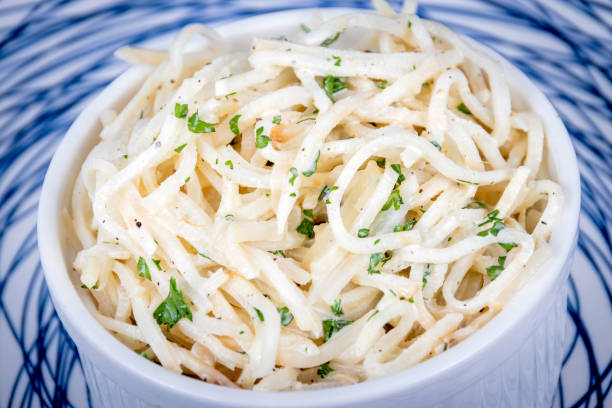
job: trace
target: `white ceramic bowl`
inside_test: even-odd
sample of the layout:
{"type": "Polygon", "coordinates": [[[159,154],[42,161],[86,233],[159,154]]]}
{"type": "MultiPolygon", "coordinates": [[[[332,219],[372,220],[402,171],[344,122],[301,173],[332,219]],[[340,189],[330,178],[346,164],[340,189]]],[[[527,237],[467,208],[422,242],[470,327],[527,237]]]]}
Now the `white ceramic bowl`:
{"type": "MultiPolygon", "coordinates": [[[[110,84],[79,116],[67,133],[54,156],[44,181],[38,215],[38,242],[46,279],[55,307],[63,324],[77,345],[94,404],[98,407],[151,407],[155,406],[190,407],[269,407],[273,406],[304,407],[342,406],[359,407],[408,405],[473,407],[482,406],[550,406],[560,369],[567,336],[565,330],[566,282],[576,241],[579,208],[580,184],[576,158],[568,135],[559,117],[549,102],[527,77],[496,54],[480,45],[473,44],[501,62],[513,88],[513,103],[526,105],[543,118],[546,130],[549,166],[553,177],[561,184],[565,194],[565,204],[561,218],[553,233],[551,244],[555,255],[535,278],[492,321],[466,340],[438,356],[397,374],[346,387],[315,391],[270,393],[228,389],[176,374],[148,361],[124,346],[100,325],[85,308],[87,293],[79,289],[78,278],[71,268],[75,250],[69,246],[62,221],[62,210],[69,207],[73,184],[86,155],[93,146],[101,129],[98,119],[102,109],[122,107],[140,86],[148,69],[140,67],[130,69],[110,84]]],[[[272,36],[295,31],[300,22],[308,21],[314,10],[308,9],[262,15],[217,27],[223,35],[245,45],[253,35],[272,36]]],[[[324,9],[323,14],[330,17],[347,9],[324,9]]]]}

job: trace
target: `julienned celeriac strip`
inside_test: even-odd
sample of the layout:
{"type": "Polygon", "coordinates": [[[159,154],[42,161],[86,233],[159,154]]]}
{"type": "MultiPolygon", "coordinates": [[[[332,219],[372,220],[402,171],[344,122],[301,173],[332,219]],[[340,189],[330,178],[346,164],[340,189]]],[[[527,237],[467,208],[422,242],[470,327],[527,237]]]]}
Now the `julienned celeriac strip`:
{"type": "Polygon", "coordinates": [[[151,66],[140,90],[120,112],[104,112],[101,139],[87,157],[74,187],[71,209],[73,225],[82,247],[73,264],[96,303],[96,319],[128,347],[171,370],[225,386],[264,390],[299,390],[350,384],[397,372],[450,349],[493,318],[550,257],[547,241],[562,209],[562,190],[546,176],[543,124],[535,113],[513,108],[508,84],[499,65],[443,26],[407,13],[395,14],[383,0],[374,1],[379,13],[346,14],[320,23],[304,22],[289,39],[254,38],[249,54],[221,48],[224,41],[213,31],[197,24],[183,28],[167,53],[125,47],[117,53],[124,59],[151,66]],[[186,45],[200,36],[209,40],[204,50],[185,52],[186,45]]]}

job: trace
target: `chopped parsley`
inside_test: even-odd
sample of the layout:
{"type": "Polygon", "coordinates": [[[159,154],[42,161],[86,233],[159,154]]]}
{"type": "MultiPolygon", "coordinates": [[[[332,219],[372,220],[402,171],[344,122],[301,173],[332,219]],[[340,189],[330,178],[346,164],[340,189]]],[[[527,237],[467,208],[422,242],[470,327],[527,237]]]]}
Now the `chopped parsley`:
{"type": "Polygon", "coordinates": [[[367,321],[368,321],[374,317],[375,315],[379,313],[379,310],[377,309],[368,317],[367,321]]]}
{"type": "Polygon", "coordinates": [[[408,28],[411,28],[412,26],[412,22],[410,21],[409,20],[407,24],[408,28]]]}
{"type": "Polygon", "coordinates": [[[189,117],[188,122],[188,129],[193,133],[211,133],[216,131],[214,127],[218,123],[210,123],[200,120],[198,110],[193,115],[189,117]]]}
{"type": "Polygon", "coordinates": [[[138,275],[145,278],[151,281],[151,277],[149,268],[144,258],[141,256],[139,259],[137,263],[137,267],[138,275]]]}
{"type": "Polygon", "coordinates": [[[369,262],[368,271],[367,269],[368,274],[381,274],[380,270],[375,269],[380,263],[382,267],[388,260],[390,260],[393,255],[389,252],[385,253],[379,252],[371,254],[369,262]]]}
{"type": "Polygon", "coordinates": [[[240,136],[240,131],[238,126],[238,122],[241,116],[242,115],[235,115],[230,119],[229,124],[230,129],[232,132],[236,137],[240,136]]]}
{"type": "Polygon", "coordinates": [[[290,170],[291,177],[289,178],[289,182],[293,187],[294,183],[294,182],[298,175],[298,172],[296,168],[295,167],[291,167],[290,170]]]}
{"type": "Polygon", "coordinates": [[[323,333],[323,341],[325,342],[331,338],[334,333],[340,331],[344,327],[352,323],[352,321],[343,320],[339,319],[330,319],[322,321],[323,333]]]}
{"type": "Polygon", "coordinates": [[[314,162],[313,163],[310,169],[302,172],[302,173],[305,177],[309,177],[313,175],[316,171],[320,154],[320,150],[318,150],[315,156],[314,162]]]}
{"type": "Polygon", "coordinates": [[[508,243],[504,243],[500,242],[498,244],[507,251],[509,251],[515,247],[517,246],[517,244],[513,242],[508,243]]]}
{"type": "Polygon", "coordinates": [[[175,117],[181,119],[179,118],[184,118],[187,116],[188,110],[188,104],[183,104],[175,103],[174,112],[175,117]]]}
{"type": "Polygon", "coordinates": [[[430,264],[427,264],[426,268],[423,275],[422,282],[422,290],[424,290],[428,282],[427,278],[428,278],[431,273],[430,264]]]}
{"type": "Polygon", "coordinates": [[[486,205],[480,201],[474,200],[473,201],[466,205],[463,209],[470,208],[468,209],[486,208],[486,205]]]}
{"type": "Polygon", "coordinates": [[[360,238],[364,238],[368,236],[370,231],[370,230],[366,228],[362,228],[358,230],[358,237],[360,238]]]}
{"type": "Polygon", "coordinates": [[[254,307],[253,307],[257,315],[257,316],[261,322],[264,322],[264,318],[263,314],[258,308],[254,307]]]}
{"type": "Polygon", "coordinates": [[[226,98],[224,99],[229,99],[229,97],[236,94],[236,92],[232,92],[227,94],[223,96],[226,98]]]}
{"type": "Polygon", "coordinates": [[[431,144],[439,151],[441,151],[441,146],[438,142],[434,141],[430,141],[431,144]]]}
{"type": "Polygon", "coordinates": [[[499,256],[498,259],[498,263],[497,265],[493,265],[486,268],[487,275],[493,279],[491,280],[495,280],[504,269],[506,258],[506,256],[499,256]]]}
{"type": "Polygon", "coordinates": [[[479,185],[479,183],[477,182],[473,182],[462,179],[456,179],[456,181],[463,183],[474,185],[479,185]]]}
{"type": "Polygon", "coordinates": [[[341,299],[337,299],[331,306],[330,304],[330,308],[332,312],[335,316],[341,316],[344,314],[341,303],[341,299]]]}
{"type": "Polygon", "coordinates": [[[314,238],[314,232],[313,213],[312,209],[304,209],[303,211],[304,217],[296,230],[299,233],[307,236],[311,239],[314,238]]]}
{"type": "Polygon", "coordinates": [[[342,57],[337,56],[333,56],[331,57],[335,60],[334,65],[335,66],[340,66],[342,61],[341,58],[342,57]]]}
{"type": "Polygon", "coordinates": [[[387,201],[383,206],[381,210],[381,211],[385,211],[389,209],[393,206],[394,210],[399,210],[401,204],[405,204],[404,203],[400,194],[399,190],[395,189],[390,193],[390,195],[387,201]]]}
{"type": "Polygon", "coordinates": [[[401,225],[397,225],[395,226],[393,231],[395,232],[408,231],[412,230],[416,222],[416,219],[414,219],[407,221],[403,226],[401,225]]]}
{"type": "Polygon", "coordinates": [[[392,169],[394,171],[399,175],[397,180],[397,184],[398,186],[405,180],[405,176],[402,174],[401,167],[399,164],[391,164],[391,166],[390,166],[392,169]]]}
{"type": "Polygon", "coordinates": [[[312,117],[309,117],[305,118],[295,123],[298,124],[303,123],[303,122],[311,120],[316,120],[316,118],[312,117]]]}
{"type": "Polygon", "coordinates": [[[225,161],[224,165],[228,166],[230,169],[231,170],[235,169],[234,168],[233,163],[231,160],[226,160],[228,161],[225,161]]]}
{"type": "Polygon", "coordinates": [[[161,264],[160,266],[161,260],[157,259],[152,259],[153,262],[159,271],[163,270],[162,269],[161,264]]]}
{"type": "Polygon", "coordinates": [[[185,180],[184,179],[185,184],[189,182],[191,178],[189,175],[185,180]]]}
{"type": "Polygon", "coordinates": [[[317,369],[317,373],[321,378],[325,378],[326,376],[334,370],[328,363],[325,363],[321,365],[319,369],[317,369]]]}
{"type": "Polygon", "coordinates": [[[384,80],[380,82],[377,85],[377,87],[381,89],[385,89],[387,87],[388,81],[386,80],[384,80]]]}
{"type": "Polygon", "coordinates": [[[281,116],[279,115],[275,116],[274,116],[272,120],[272,123],[277,125],[281,123],[281,116]]]}
{"type": "Polygon", "coordinates": [[[150,357],[144,352],[142,352],[141,355],[143,357],[150,361],[152,361],[150,357]]]}
{"type": "Polygon", "coordinates": [[[335,100],[333,94],[347,88],[345,84],[340,78],[332,76],[333,75],[329,75],[324,78],[323,84],[323,89],[326,94],[331,101],[335,104],[335,100]]]}
{"type": "Polygon", "coordinates": [[[225,219],[229,221],[233,221],[234,217],[234,215],[232,214],[226,214],[224,217],[225,219]]]}
{"type": "Polygon", "coordinates": [[[311,32],[311,29],[309,27],[304,24],[300,24],[300,27],[303,32],[307,33],[311,32]]]}
{"type": "Polygon", "coordinates": [[[258,127],[256,130],[256,136],[255,145],[257,149],[265,148],[271,140],[269,136],[263,134],[264,127],[258,127]]]}
{"type": "Polygon", "coordinates": [[[166,299],[160,303],[153,313],[153,316],[159,325],[165,324],[168,331],[182,318],[185,317],[192,321],[192,314],[189,307],[185,302],[183,296],[182,291],[177,290],[175,278],[171,276],[170,281],[170,287],[168,295],[166,299]]]}
{"type": "Polygon", "coordinates": [[[324,198],[326,204],[331,204],[331,203],[328,197],[331,192],[337,190],[339,186],[333,186],[330,188],[326,185],[325,185],[322,190],[318,197],[318,201],[321,202],[324,198]]]}
{"type": "Polygon", "coordinates": [[[482,237],[486,236],[490,234],[496,237],[500,231],[505,228],[505,224],[504,224],[502,219],[498,218],[499,211],[500,210],[496,209],[487,214],[487,219],[477,226],[480,227],[492,223],[492,225],[489,229],[483,230],[477,233],[477,235],[482,237]]]}
{"type": "Polygon", "coordinates": [[[467,115],[471,115],[472,114],[468,107],[462,102],[457,106],[457,110],[458,110],[463,113],[467,115]]]}
{"type": "Polygon", "coordinates": [[[335,32],[337,33],[333,36],[326,38],[320,45],[324,47],[327,47],[332,44],[339,38],[340,32],[335,32]]]}
{"type": "Polygon", "coordinates": [[[408,302],[410,303],[414,303],[414,298],[412,295],[409,299],[408,297],[408,302]]]}
{"type": "Polygon", "coordinates": [[[174,150],[176,153],[180,153],[187,145],[186,143],[184,144],[183,144],[174,149],[174,150]]]}
{"type": "Polygon", "coordinates": [[[276,250],[272,251],[268,251],[274,255],[278,255],[282,257],[282,258],[286,258],[286,255],[283,250],[276,250]]]}
{"type": "Polygon", "coordinates": [[[384,168],[386,163],[386,159],[385,158],[381,158],[381,159],[376,160],[376,164],[379,166],[377,167],[384,168]]]}
{"type": "Polygon", "coordinates": [[[287,306],[284,307],[279,309],[280,317],[281,324],[284,326],[288,326],[292,321],[294,317],[290,312],[287,306]]]}

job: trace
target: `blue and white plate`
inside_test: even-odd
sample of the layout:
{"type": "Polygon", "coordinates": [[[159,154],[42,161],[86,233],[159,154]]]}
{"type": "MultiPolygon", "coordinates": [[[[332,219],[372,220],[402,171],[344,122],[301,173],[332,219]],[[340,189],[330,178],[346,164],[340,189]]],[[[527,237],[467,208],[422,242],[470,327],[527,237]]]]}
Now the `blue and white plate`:
{"type": "MultiPolygon", "coordinates": [[[[111,55],[115,49],[125,44],[141,44],[193,22],[215,23],[288,8],[321,7],[369,7],[369,2],[344,0],[326,1],[300,0],[289,2],[278,0],[243,1],[227,0],[134,0],[124,1],[0,0],[0,407],[45,406],[90,406],[89,395],[76,349],[56,316],[42,276],[35,233],[38,198],[45,170],[62,135],[91,98],[127,67],[111,55]]],[[[554,407],[612,407],[612,37],[612,0],[423,0],[418,8],[421,16],[439,21],[492,47],[525,72],[545,92],[560,113],[574,141],[582,177],[582,208],[579,246],[572,273],[567,315],[572,341],[567,352],[554,407]]]]}

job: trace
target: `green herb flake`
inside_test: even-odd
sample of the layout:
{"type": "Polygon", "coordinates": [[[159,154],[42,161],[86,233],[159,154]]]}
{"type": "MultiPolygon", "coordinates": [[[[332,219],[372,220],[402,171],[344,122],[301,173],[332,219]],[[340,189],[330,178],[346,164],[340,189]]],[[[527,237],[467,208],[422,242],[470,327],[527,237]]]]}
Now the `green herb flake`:
{"type": "Polygon", "coordinates": [[[331,192],[336,190],[338,189],[337,185],[330,188],[326,185],[325,185],[322,190],[318,197],[319,202],[325,199],[325,203],[327,204],[331,204],[331,203],[328,197],[331,192]]]}
{"type": "Polygon", "coordinates": [[[391,289],[389,289],[389,291],[393,296],[397,297],[397,294],[391,289]]]}
{"type": "Polygon", "coordinates": [[[507,251],[509,251],[515,247],[517,246],[517,244],[513,242],[508,243],[504,243],[500,242],[498,244],[504,249],[507,251]]]}
{"type": "Polygon", "coordinates": [[[286,258],[286,255],[283,250],[276,250],[272,251],[268,251],[274,255],[278,255],[282,257],[282,258],[286,258]]]}
{"type": "Polygon", "coordinates": [[[123,157],[124,159],[128,159],[128,155],[126,154],[124,154],[123,157]]]}
{"type": "Polygon", "coordinates": [[[321,377],[319,378],[324,378],[330,373],[335,370],[327,363],[325,363],[321,365],[319,369],[317,369],[317,374],[321,377]]]}
{"type": "Polygon", "coordinates": [[[234,168],[233,162],[230,160],[226,160],[228,161],[225,161],[224,165],[228,166],[230,169],[231,170],[235,169],[234,168]]]}
{"type": "Polygon", "coordinates": [[[270,141],[271,140],[269,136],[263,134],[264,127],[258,127],[256,131],[256,135],[255,144],[256,148],[261,149],[266,147],[270,141]]]}
{"type": "Polygon", "coordinates": [[[305,177],[309,177],[313,175],[316,171],[318,163],[318,161],[320,157],[320,150],[318,150],[315,156],[314,161],[310,169],[302,172],[302,173],[305,177]]]}
{"type": "Polygon", "coordinates": [[[340,78],[332,76],[333,75],[329,75],[324,78],[323,84],[323,89],[326,94],[331,101],[335,104],[335,100],[333,94],[347,88],[345,84],[340,78]]]}
{"type": "Polygon", "coordinates": [[[180,119],[186,117],[188,112],[188,104],[183,104],[175,103],[174,109],[174,113],[175,117],[180,119]]]}
{"type": "Polygon", "coordinates": [[[431,273],[430,264],[427,264],[426,268],[423,275],[422,282],[422,290],[424,290],[428,282],[427,278],[428,278],[431,273]]]}
{"type": "Polygon", "coordinates": [[[391,166],[390,166],[392,169],[394,171],[399,175],[397,181],[397,185],[399,186],[405,180],[405,176],[403,174],[401,170],[401,166],[398,164],[391,164],[391,166]]]}
{"type": "Polygon", "coordinates": [[[294,316],[290,313],[289,309],[285,305],[285,307],[278,309],[279,311],[281,323],[283,326],[287,326],[291,323],[294,318],[294,316]]]}
{"type": "Polygon", "coordinates": [[[335,316],[341,316],[344,314],[341,303],[341,299],[337,299],[331,306],[330,304],[330,308],[332,312],[335,316]]]}
{"type": "Polygon", "coordinates": [[[379,310],[377,309],[368,317],[367,321],[368,321],[373,318],[373,317],[379,313],[379,310]]]}
{"type": "Polygon", "coordinates": [[[289,179],[289,182],[293,187],[294,183],[294,182],[298,175],[298,172],[296,168],[295,167],[291,167],[290,169],[290,173],[291,175],[289,179]]]}
{"type": "Polygon", "coordinates": [[[410,21],[409,20],[407,24],[408,28],[412,28],[412,22],[410,21]]]}
{"type": "Polygon", "coordinates": [[[174,149],[174,150],[176,153],[180,153],[187,145],[186,143],[184,144],[183,144],[174,149]]]}
{"type": "Polygon", "coordinates": [[[311,219],[313,219],[313,210],[311,209],[304,209],[303,212],[303,214],[307,217],[311,219]]]}
{"type": "Polygon", "coordinates": [[[335,60],[334,65],[335,66],[340,66],[342,61],[341,58],[342,57],[337,56],[333,56],[331,57],[335,60]]]}
{"type": "Polygon", "coordinates": [[[493,265],[486,268],[487,275],[493,279],[491,280],[495,280],[504,269],[505,266],[506,256],[501,256],[499,257],[498,258],[498,263],[497,265],[493,265]]]}
{"type": "Polygon", "coordinates": [[[368,274],[381,274],[380,270],[375,269],[380,263],[382,267],[388,260],[390,260],[392,256],[390,252],[385,253],[379,252],[371,254],[369,262],[368,271],[367,269],[368,274]]]}
{"type": "Polygon", "coordinates": [[[153,316],[159,325],[165,324],[168,331],[182,318],[185,317],[192,321],[192,314],[189,307],[185,302],[183,296],[182,291],[177,290],[175,278],[171,276],[170,281],[170,287],[168,295],[166,299],[160,303],[153,313],[153,316]]]}
{"type": "Polygon", "coordinates": [[[388,82],[387,80],[382,80],[384,81],[379,82],[377,85],[378,88],[382,89],[386,89],[388,82]]]}
{"type": "Polygon", "coordinates": [[[478,223],[478,227],[480,227],[492,223],[492,225],[489,229],[483,230],[477,233],[477,235],[482,237],[486,236],[490,234],[496,237],[500,231],[505,228],[505,224],[504,224],[502,219],[498,218],[499,210],[496,209],[487,214],[486,220],[479,224],[478,223]]]}
{"type": "Polygon", "coordinates": [[[301,222],[297,228],[296,229],[297,232],[306,236],[310,239],[314,238],[314,224],[312,220],[307,218],[303,218],[301,222]]]}
{"type": "Polygon", "coordinates": [[[474,200],[462,208],[464,209],[468,208],[469,209],[485,209],[487,208],[485,204],[479,201],[475,200],[474,200]]]}
{"type": "Polygon", "coordinates": [[[337,33],[333,36],[326,38],[320,45],[324,47],[327,47],[332,44],[339,38],[340,32],[335,32],[337,33]]]}
{"type": "Polygon", "coordinates": [[[395,189],[390,193],[390,195],[387,201],[383,206],[381,210],[381,211],[385,211],[390,209],[392,205],[394,209],[395,210],[399,210],[401,204],[404,204],[403,200],[400,194],[399,190],[395,189]]]}
{"type": "Polygon", "coordinates": [[[152,359],[144,352],[143,351],[140,355],[150,361],[152,361],[152,359]]]}
{"type": "Polygon", "coordinates": [[[292,197],[296,197],[296,193],[294,192],[295,193],[290,193],[289,196],[292,197]]]}
{"type": "Polygon", "coordinates": [[[216,131],[214,126],[218,123],[210,123],[200,120],[198,110],[193,115],[189,117],[188,122],[188,129],[193,133],[211,133],[216,131]]]}
{"type": "Polygon", "coordinates": [[[281,115],[278,115],[273,117],[272,122],[273,124],[278,125],[281,123],[281,115]]]}
{"type": "Polygon", "coordinates": [[[462,179],[456,179],[456,181],[467,184],[475,185],[479,185],[479,183],[477,182],[473,182],[462,179]]]}
{"type": "Polygon", "coordinates": [[[358,237],[360,238],[364,238],[368,236],[370,231],[370,230],[366,228],[362,228],[358,230],[358,237]]]}
{"type": "Polygon", "coordinates": [[[434,141],[430,141],[431,144],[439,151],[441,151],[441,146],[438,142],[434,141]]]}
{"type": "Polygon", "coordinates": [[[137,267],[138,275],[145,278],[151,281],[151,277],[149,268],[145,260],[141,255],[137,263],[137,267]]]}
{"type": "Polygon", "coordinates": [[[462,102],[457,106],[457,110],[458,110],[463,113],[467,115],[472,115],[472,114],[468,107],[462,102]]]}
{"type": "Polygon", "coordinates": [[[344,327],[352,323],[352,321],[343,320],[337,319],[322,320],[323,334],[323,341],[325,342],[331,338],[334,333],[340,331],[344,327]]]}
{"type": "Polygon", "coordinates": [[[198,256],[199,255],[204,258],[214,262],[214,260],[205,254],[200,252],[198,252],[198,256]]]}
{"type": "Polygon", "coordinates": [[[409,299],[408,297],[408,302],[410,303],[414,303],[414,298],[412,295],[409,299]]]}
{"type": "Polygon", "coordinates": [[[241,116],[240,114],[234,116],[230,119],[229,124],[230,129],[232,132],[236,137],[240,136],[240,130],[238,126],[238,122],[241,116]]]}
{"type": "Polygon", "coordinates": [[[416,219],[414,219],[407,221],[403,226],[401,225],[397,225],[395,226],[393,231],[395,232],[408,231],[412,230],[416,222],[416,219]]]}
{"type": "Polygon", "coordinates": [[[305,33],[307,33],[311,32],[311,29],[307,26],[304,24],[300,24],[300,26],[301,30],[305,33]]]}
{"type": "Polygon", "coordinates": [[[184,179],[185,184],[189,182],[191,178],[189,175],[185,180],[184,179]]]}
{"type": "Polygon", "coordinates": [[[258,308],[254,307],[253,308],[255,311],[257,316],[261,322],[264,322],[264,316],[262,312],[258,308]]]}
{"type": "Polygon", "coordinates": [[[161,264],[160,266],[161,260],[157,259],[152,259],[153,262],[159,271],[163,270],[162,269],[161,264]]]}
{"type": "Polygon", "coordinates": [[[224,96],[226,100],[230,98],[228,97],[235,95],[236,93],[237,92],[233,92],[229,93],[225,95],[224,96]]]}
{"type": "Polygon", "coordinates": [[[379,166],[377,167],[384,168],[386,163],[386,159],[385,158],[381,158],[381,159],[376,160],[376,164],[379,166]]]}
{"type": "Polygon", "coordinates": [[[308,117],[306,118],[305,118],[297,122],[296,123],[296,124],[300,124],[307,121],[312,120],[316,120],[316,118],[312,117],[308,117]]]}

